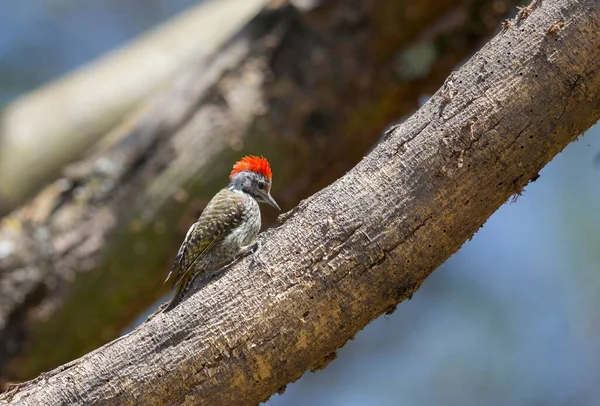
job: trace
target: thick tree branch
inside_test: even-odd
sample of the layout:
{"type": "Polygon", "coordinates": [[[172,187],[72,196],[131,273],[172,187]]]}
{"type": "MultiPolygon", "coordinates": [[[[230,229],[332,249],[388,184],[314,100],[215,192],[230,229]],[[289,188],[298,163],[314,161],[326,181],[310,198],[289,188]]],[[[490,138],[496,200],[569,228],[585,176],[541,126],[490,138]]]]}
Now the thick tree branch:
{"type": "Polygon", "coordinates": [[[334,357],[335,351],[369,322],[413,293],[431,272],[462,245],[509,196],[518,194],[546,163],[600,117],[600,4],[595,0],[544,0],[541,6],[529,14],[525,12],[464,65],[412,118],[388,131],[380,145],[345,176],[299,205],[278,229],[264,233],[260,264],[251,267],[248,259],[239,263],[170,312],[158,315],[136,331],[0,397],[15,404],[31,405],[94,404],[255,404],[301,376],[308,369],[321,368],[334,357]]]}

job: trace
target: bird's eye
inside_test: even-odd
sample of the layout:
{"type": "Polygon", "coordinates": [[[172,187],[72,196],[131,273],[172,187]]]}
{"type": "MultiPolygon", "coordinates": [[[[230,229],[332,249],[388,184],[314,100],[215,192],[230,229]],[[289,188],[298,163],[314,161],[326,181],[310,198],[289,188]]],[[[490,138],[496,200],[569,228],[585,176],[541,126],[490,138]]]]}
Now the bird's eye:
{"type": "Polygon", "coordinates": [[[258,183],[258,187],[260,190],[264,190],[265,186],[265,182],[263,181],[259,181],[258,183]]]}

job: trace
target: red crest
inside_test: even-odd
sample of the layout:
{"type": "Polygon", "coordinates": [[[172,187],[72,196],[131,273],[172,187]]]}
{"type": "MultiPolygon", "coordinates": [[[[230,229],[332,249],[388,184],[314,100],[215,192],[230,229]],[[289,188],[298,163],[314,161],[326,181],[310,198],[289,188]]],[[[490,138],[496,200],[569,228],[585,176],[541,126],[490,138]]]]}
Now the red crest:
{"type": "Polygon", "coordinates": [[[236,174],[243,171],[251,171],[262,174],[265,178],[270,179],[272,178],[271,168],[268,162],[264,157],[260,157],[249,155],[243,158],[239,161],[235,163],[232,170],[230,175],[230,179],[236,174]]]}

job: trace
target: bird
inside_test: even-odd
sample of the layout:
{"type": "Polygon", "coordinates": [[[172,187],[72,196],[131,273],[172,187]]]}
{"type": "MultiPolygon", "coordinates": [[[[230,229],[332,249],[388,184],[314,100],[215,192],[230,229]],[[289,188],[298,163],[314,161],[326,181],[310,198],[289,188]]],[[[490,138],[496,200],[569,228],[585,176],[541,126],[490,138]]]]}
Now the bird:
{"type": "Polygon", "coordinates": [[[193,280],[197,277],[207,278],[235,260],[251,252],[256,256],[261,247],[255,240],[261,228],[261,215],[258,203],[265,203],[280,211],[277,203],[271,195],[272,175],[270,165],[266,158],[249,155],[235,163],[229,177],[230,181],[227,187],[220,190],[209,202],[197,220],[189,229],[175,259],[172,267],[165,281],[173,279],[173,287],[176,291],[172,299],[165,307],[166,312],[179,304],[187,292],[193,280]]]}

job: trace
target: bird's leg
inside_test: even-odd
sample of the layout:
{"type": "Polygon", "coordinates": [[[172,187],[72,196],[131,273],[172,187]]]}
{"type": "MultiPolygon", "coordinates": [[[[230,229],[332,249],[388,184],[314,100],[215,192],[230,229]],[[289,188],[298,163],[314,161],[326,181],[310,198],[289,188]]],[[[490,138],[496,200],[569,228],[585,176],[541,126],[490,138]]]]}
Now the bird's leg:
{"type": "Polygon", "coordinates": [[[256,241],[250,244],[241,247],[239,256],[237,257],[242,257],[248,255],[251,251],[252,253],[252,261],[253,265],[255,264],[259,264],[260,262],[258,258],[258,255],[262,249],[262,244],[260,240],[256,240],[256,241]]]}
{"type": "Polygon", "coordinates": [[[262,244],[260,240],[258,240],[254,243],[253,252],[253,262],[259,262],[258,255],[261,252],[262,248],[262,244]]]}

